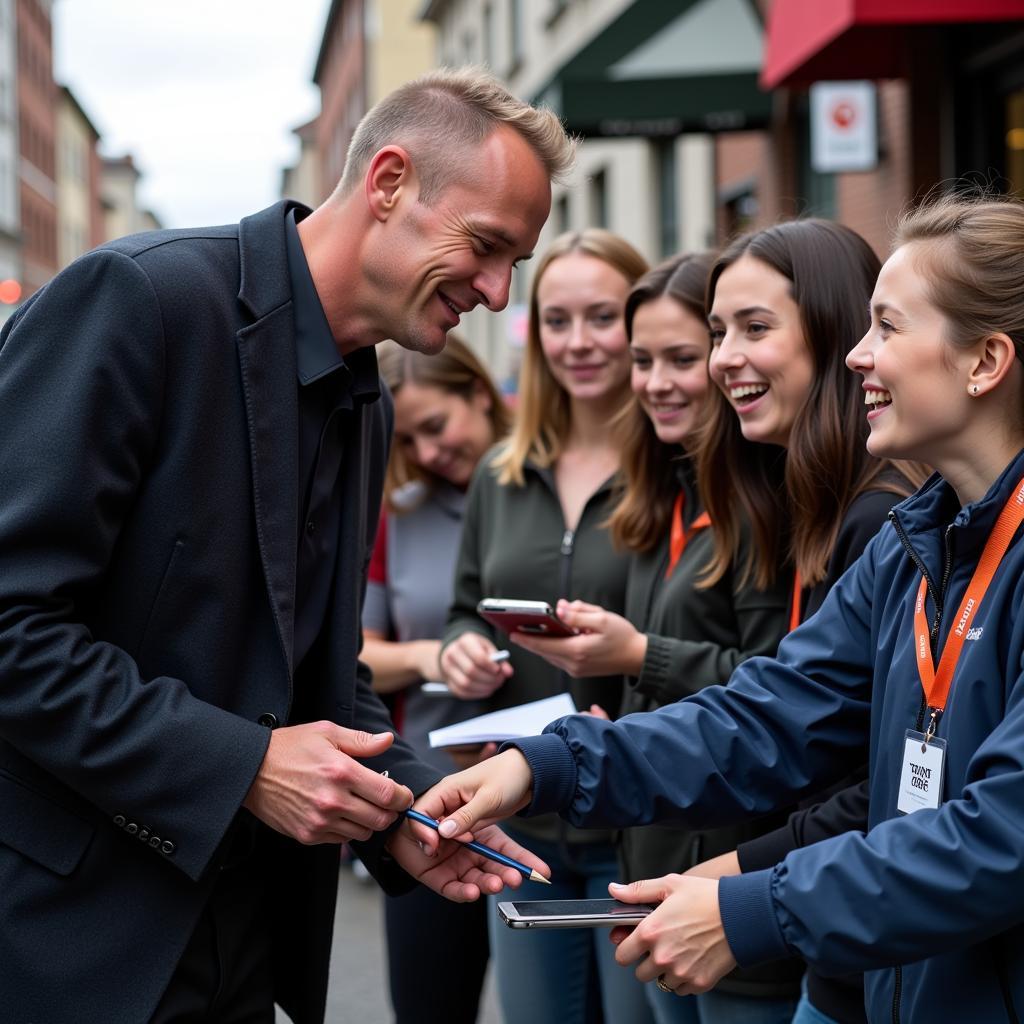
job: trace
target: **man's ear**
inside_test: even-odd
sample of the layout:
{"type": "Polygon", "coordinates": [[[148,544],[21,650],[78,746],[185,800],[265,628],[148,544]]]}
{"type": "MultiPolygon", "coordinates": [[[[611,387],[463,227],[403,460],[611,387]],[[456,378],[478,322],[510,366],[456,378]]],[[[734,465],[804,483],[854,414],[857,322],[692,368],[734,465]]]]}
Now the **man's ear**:
{"type": "Polygon", "coordinates": [[[400,146],[387,146],[377,152],[371,159],[365,178],[365,190],[368,208],[376,220],[383,222],[390,217],[401,200],[415,192],[415,174],[409,153],[400,146]]]}

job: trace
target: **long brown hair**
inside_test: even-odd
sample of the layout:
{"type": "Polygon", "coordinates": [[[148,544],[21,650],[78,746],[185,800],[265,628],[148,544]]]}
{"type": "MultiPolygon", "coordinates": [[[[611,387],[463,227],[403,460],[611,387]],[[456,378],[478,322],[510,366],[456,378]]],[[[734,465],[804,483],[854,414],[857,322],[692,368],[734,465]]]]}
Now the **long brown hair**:
{"type": "Polygon", "coordinates": [[[621,237],[599,228],[588,228],[581,231],[563,234],[553,241],[539,262],[531,283],[527,337],[520,375],[518,404],[515,425],[507,444],[494,460],[493,467],[500,484],[524,485],[524,464],[528,459],[543,467],[553,465],[560,454],[570,429],[570,402],[567,394],[551,373],[541,347],[538,290],[544,273],[555,260],[571,253],[581,253],[603,261],[623,275],[630,285],[647,270],[647,263],[637,250],[621,237]]]}
{"type": "MultiPolygon", "coordinates": [[[[678,484],[668,467],[680,454],[678,446],[664,443],[658,438],[650,419],[635,396],[617,420],[616,427],[622,459],[622,479],[618,499],[607,521],[614,545],[638,553],[650,552],[667,534],[678,484]]],[[[637,281],[627,298],[625,313],[627,336],[632,340],[634,318],[638,308],[665,295],[671,298],[703,323],[706,319],[705,306],[706,281],[715,256],[710,253],[677,255],[658,265],[637,281]]]]}
{"type": "Polygon", "coordinates": [[[735,413],[720,389],[712,389],[708,418],[698,452],[698,484],[715,529],[715,546],[705,582],[712,583],[721,577],[738,554],[742,518],[750,522],[754,538],[741,576],[763,588],[774,582],[782,565],[794,564],[805,587],[823,580],[844,513],[859,494],[870,488],[889,490],[902,497],[909,493],[899,474],[915,485],[924,480],[924,471],[910,463],[899,463],[897,474],[891,461],[874,459],[865,449],[868,430],[858,378],[845,366],[845,357],[867,330],[870,320],[868,308],[881,263],[869,245],[851,229],[827,220],[809,219],[783,223],[739,237],[719,257],[708,276],[707,307],[710,311],[721,273],[746,254],[786,276],[799,311],[804,340],[810,352],[814,370],[810,391],[794,422],[786,450],[745,440],[735,413]]]}
{"type": "MultiPolygon", "coordinates": [[[[435,388],[458,396],[468,402],[479,387],[484,389],[490,400],[488,414],[494,443],[500,440],[509,432],[511,418],[508,408],[488,372],[469,346],[450,331],[444,349],[436,355],[428,355],[407,349],[392,341],[386,341],[377,346],[377,357],[380,376],[394,397],[406,383],[435,388]]],[[[439,482],[435,476],[409,458],[401,445],[392,444],[386,472],[384,497],[389,511],[396,512],[407,511],[392,504],[392,497],[399,488],[413,481],[422,482],[429,490],[439,482]]]]}

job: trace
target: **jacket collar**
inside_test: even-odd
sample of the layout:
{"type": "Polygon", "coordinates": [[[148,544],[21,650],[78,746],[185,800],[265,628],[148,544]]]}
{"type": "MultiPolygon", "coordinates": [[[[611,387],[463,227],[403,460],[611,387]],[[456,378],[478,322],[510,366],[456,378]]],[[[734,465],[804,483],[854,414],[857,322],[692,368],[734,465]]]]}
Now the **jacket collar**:
{"type": "Polygon", "coordinates": [[[964,553],[965,545],[984,544],[1004,507],[1024,474],[1024,448],[1007,465],[982,498],[961,508],[955,490],[936,472],[919,491],[894,507],[892,514],[909,537],[919,536],[950,525],[957,528],[958,551],[964,553]]]}

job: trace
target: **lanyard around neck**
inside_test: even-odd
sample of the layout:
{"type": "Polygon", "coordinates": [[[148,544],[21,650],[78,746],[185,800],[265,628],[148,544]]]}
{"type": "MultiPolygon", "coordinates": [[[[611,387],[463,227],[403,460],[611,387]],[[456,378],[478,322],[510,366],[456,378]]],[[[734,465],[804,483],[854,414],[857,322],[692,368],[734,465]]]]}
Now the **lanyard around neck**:
{"type": "Polygon", "coordinates": [[[986,543],[975,571],[968,585],[948,635],[936,671],[930,644],[930,631],[925,609],[927,579],[922,575],[914,612],[918,671],[928,707],[932,712],[928,730],[929,739],[934,732],[935,724],[945,707],[958,660],[967,634],[994,576],[1019,526],[1024,520],[1024,477],[1004,507],[986,543]]]}
{"type": "Polygon", "coordinates": [[[797,628],[801,622],[801,613],[802,581],[799,570],[794,569],[793,586],[790,613],[789,631],[791,632],[797,628]]]}
{"type": "Polygon", "coordinates": [[[685,528],[683,521],[683,510],[685,502],[684,493],[680,491],[675,500],[672,517],[670,539],[670,555],[669,562],[665,575],[666,580],[671,577],[684,551],[691,536],[702,529],[710,527],[711,522],[707,511],[701,513],[690,526],[689,531],[685,528]]]}

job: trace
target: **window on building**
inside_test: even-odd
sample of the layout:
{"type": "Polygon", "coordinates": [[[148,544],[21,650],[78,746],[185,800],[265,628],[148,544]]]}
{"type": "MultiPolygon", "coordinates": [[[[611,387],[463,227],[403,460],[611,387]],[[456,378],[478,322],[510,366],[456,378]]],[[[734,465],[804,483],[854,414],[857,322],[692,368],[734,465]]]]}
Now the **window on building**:
{"type": "Polygon", "coordinates": [[[837,210],[836,197],[836,174],[818,172],[813,169],[811,157],[811,134],[809,102],[807,96],[801,96],[797,114],[797,129],[798,151],[797,180],[799,211],[802,215],[830,218],[835,218],[837,210]]]}
{"type": "Polygon", "coordinates": [[[569,198],[567,194],[562,194],[555,200],[554,209],[554,222],[557,233],[561,234],[569,230],[570,224],[569,198]]]}
{"type": "Polygon", "coordinates": [[[678,249],[679,229],[678,198],[678,172],[676,142],[674,138],[655,139],[654,147],[657,172],[658,192],[658,222],[660,255],[665,258],[675,253],[678,249]]]}
{"type": "Polygon", "coordinates": [[[522,62],[524,54],[523,0],[509,0],[509,45],[510,63],[509,74],[517,69],[522,62]]]}
{"type": "Polygon", "coordinates": [[[491,3],[484,3],[482,10],[482,28],[481,32],[482,46],[482,60],[488,66],[493,68],[494,62],[495,48],[494,31],[495,27],[494,22],[493,7],[491,3]]]}
{"type": "Polygon", "coordinates": [[[591,176],[589,188],[589,217],[588,222],[589,226],[607,228],[609,224],[609,211],[607,169],[600,169],[591,176]]]}

